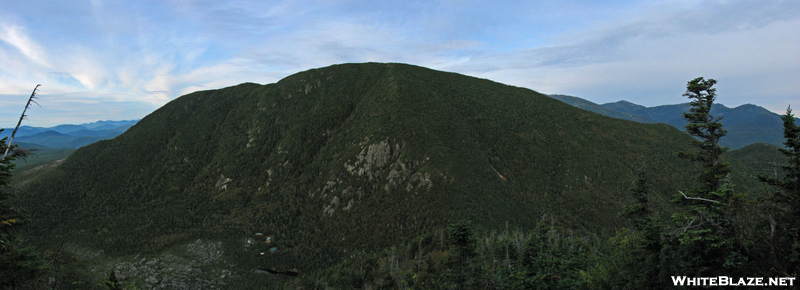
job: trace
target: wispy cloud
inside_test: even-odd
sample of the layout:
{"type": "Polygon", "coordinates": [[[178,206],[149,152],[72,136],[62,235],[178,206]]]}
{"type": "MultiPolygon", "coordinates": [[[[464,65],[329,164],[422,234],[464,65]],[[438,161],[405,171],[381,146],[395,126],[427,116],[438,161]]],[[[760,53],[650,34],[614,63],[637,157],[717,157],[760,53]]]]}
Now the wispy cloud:
{"type": "Polygon", "coordinates": [[[0,40],[4,41],[7,44],[15,48],[27,58],[42,66],[49,67],[49,65],[44,52],[40,45],[34,42],[25,32],[23,27],[6,24],[0,24],[0,40]]]}
{"type": "Polygon", "coordinates": [[[702,3],[685,7],[655,6],[644,9],[639,17],[614,20],[592,28],[564,35],[555,45],[486,54],[471,61],[452,66],[451,69],[498,79],[550,93],[566,93],[588,98],[601,103],[625,99],[646,105],[683,102],[680,96],[686,81],[699,75],[720,79],[721,102],[731,105],[756,103],[777,111],[800,98],[797,94],[799,86],[793,81],[777,81],[800,77],[800,59],[796,53],[800,48],[800,35],[794,33],[800,25],[800,3],[787,1],[730,1],[722,3],[702,3]]]}
{"type": "MultiPolygon", "coordinates": [[[[800,50],[800,3],[793,1],[613,1],[609,2],[579,1],[369,1],[351,0],[329,1],[110,1],[94,0],[87,3],[22,1],[6,3],[0,14],[0,94],[23,100],[36,83],[43,83],[43,94],[58,98],[59,111],[51,115],[62,120],[85,117],[67,109],[71,103],[91,102],[104,118],[137,119],[174,98],[196,90],[211,89],[247,82],[270,83],[298,71],[345,62],[404,62],[481,77],[549,93],[573,94],[599,103],[624,99],[647,105],[682,102],[680,95],[687,80],[699,75],[719,79],[720,102],[731,105],[753,102],[778,112],[797,98],[800,61],[795,52],[800,50]],[[133,106],[139,110],[117,110],[118,105],[133,106]]],[[[3,106],[0,111],[16,111],[13,106],[3,106]]]]}

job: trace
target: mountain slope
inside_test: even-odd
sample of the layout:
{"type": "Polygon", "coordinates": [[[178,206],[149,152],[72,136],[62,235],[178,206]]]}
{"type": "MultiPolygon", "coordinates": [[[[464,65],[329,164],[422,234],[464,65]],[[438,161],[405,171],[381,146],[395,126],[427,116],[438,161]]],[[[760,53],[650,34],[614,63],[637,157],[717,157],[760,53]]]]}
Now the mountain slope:
{"type": "Polygon", "coordinates": [[[599,105],[590,101],[580,98],[571,96],[555,94],[556,95],[547,95],[550,97],[561,101],[576,107],[610,117],[644,123],[658,123],[655,121],[638,113],[631,113],[630,110],[619,110],[614,108],[613,106],[599,105]]]}
{"type": "Polygon", "coordinates": [[[23,171],[26,171],[41,165],[40,163],[45,163],[60,160],[66,158],[75,151],[75,149],[67,148],[52,148],[38,144],[22,143],[15,143],[21,148],[35,149],[32,156],[28,156],[27,158],[14,160],[12,163],[16,164],[13,170],[15,177],[23,171]]]}
{"type": "MultiPolygon", "coordinates": [[[[726,161],[731,162],[732,174],[739,175],[743,179],[755,180],[757,175],[780,176],[782,169],[779,167],[786,164],[787,158],[777,149],[782,148],[771,144],[763,143],[755,143],[736,150],[732,150],[726,153],[726,161]]],[[[768,192],[772,190],[766,183],[759,182],[755,182],[747,186],[751,194],[756,193],[768,192]]]]}
{"type": "Polygon", "coordinates": [[[161,251],[200,238],[224,240],[226,255],[243,272],[258,267],[311,270],[329,265],[356,251],[376,250],[468,218],[484,229],[499,228],[506,224],[529,229],[546,214],[553,217],[563,227],[592,233],[622,225],[616,214],[638,167],[648,166],[655,194],[666,197],[654,202],[661,204],[678,189],[687,189],[692,166],[675,156],[676,151],[687,150],[691,137],[666,124],[643,124],[607,117],[581,110],[535,92],[485,80],[408,65],[371,63],[339,65],[298,73],[271,85],[246,84],[217,90],[197,92],[179,98],[162,107],[113,140],[105,140],[79,149],[65,161],[27,184],[19,202],[34,218],[28,237],[44,248],[57,245],[56,234],[69,242],[118,254],[161,251]],[[255,232],[273,238],[269,244],[248,245],[255,232]],[[277,248],[271,255],[258,255],[271,247],[277,248]]]}

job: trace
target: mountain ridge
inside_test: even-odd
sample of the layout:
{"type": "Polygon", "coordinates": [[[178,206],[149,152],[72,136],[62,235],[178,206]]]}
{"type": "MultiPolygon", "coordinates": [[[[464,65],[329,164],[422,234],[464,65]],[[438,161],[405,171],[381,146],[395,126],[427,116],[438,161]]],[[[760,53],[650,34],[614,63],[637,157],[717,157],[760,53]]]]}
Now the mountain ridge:
{"type": "MultiPolygon", "coordinates": [[[[121,121],[100,121],[78,125],[67,124],[63,124],[51,127],[42,127],[20,126],[13,141],[14,143],[35,144],[34,146],[42,146],[52,148],[66,148],[75,149],[95,142],[100,140],[109,139],[118,136],[134,124],[139,120],[125,120],[121,121]]],[[[6,128],[0,134],[0,138],[6,137],[10,137],[14,129],[12,128],[6,128]]]]}
{"type": "MultiPolygon", "coordinates": [[[[21,125],[17,131],[15,137],[28,136],[47,131],[53,131],[64,134],[81,130],[87,130],[92,131],[113,129],[126,126],[131,126],[139,120],[122,120],[118,121],[108,120],[101,120],[92,123],[74,124],[61,124],[49,127],[39,127],[35,126],[21,125]]],[[[0,134],[0,138],[9,136],[14,129],[13,127],[11,128],[4,128],[3,132],[0,134]]]]}
{"type": "MultiPolygon", "coordinates": [[[[725,119],[721,121],[728,132],[727,136],[721,140],[721,145],[733,149],[737,149],[760,142],[781,146],[784,140],[782,134],[782,122],[779,115],[769,111],[762,107],[752,104],[745,104],[732,108],[727,107],[720,103],[714,103],[710,114],[717,117],[725,115],[725,119]]],[[[559,95],[549,95],[549,96],[563,101],[568,104],[611,117],[646,123],[665,123],[682,130],[686,122],[681,113],[688,112],[689,104],[685,103],[647,107],[623,100],[600,105],[578,97],[559,95]]],[[[799,118],[794,118],[799,122],[799,118]]]]}
{"type": "MultiPolygon", "coordinates": [[[[302,273],[326,267],[355,252],[376,251],[461,220],[472,220],[483,230],[508,226],[531,229],[547,215],[563,228],[587,233],[613,229],[625,224],[617,215],[637,168],[648,167],[658,209],[669,211],[668,200],[675,190],[688,188],[694,165],[677,157],[674,152],[689,149],[692,138],[667,124],[644,124],[612,118],[575,108],[531,90],[467,76],[403,64],[366,63],[337,65],[296,73],[270,85],[247,83],[221,89],[195,92],[176,99],[148,115],[120,136],[80,148],[58,166],[46,168],[41,176],[27,181],[18,201],[33,219],[26,236],[42,248],[52,248],[64,241],[118,255],[159,252],[200,239],[221,241],[237,275],[248,275],[250,269],[299,269],[302,273]],[[255,247],[246,242],[259,237],[255,247]],[[262,237],[272,237],[268,245],[262,237]]],[[[743,185],[745,177],[733,175],[732,180],[743,185]]]]}

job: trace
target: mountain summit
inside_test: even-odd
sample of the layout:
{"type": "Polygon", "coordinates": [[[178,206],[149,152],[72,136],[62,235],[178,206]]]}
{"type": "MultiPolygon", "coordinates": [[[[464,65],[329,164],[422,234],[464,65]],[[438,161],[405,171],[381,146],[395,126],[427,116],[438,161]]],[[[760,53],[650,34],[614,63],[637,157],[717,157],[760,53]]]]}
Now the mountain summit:
{"type": "Polygon", "coordinates": [[[222,89],[197,92],[180,97],[147,116],[122,135],[81,148],[65,161],[26,185],[20,204],[32,215],[31,236],[44,247],[64,241],[117,254],[157,252],[201,238],[221,241],[226,246],[226,259],[244,269],[262,268],[307,270],[329,265],[356,251],[376,250],[461,220],[472,219],[479,228],[521,227],[530,229],[547,214],[561,226],[579,231],[596,231],[619,226],[620,196],[628,190],[637,168],[647,166],[656,193],[669,197],[689,180],[691,166],[676,157],[674,151],[687,150],[691,137],[666,124],[644,124],[611,118],[578,109],[528,89],[514,87],[482,79],[403,64],[364,63],[336,65],[294,74],[276,83],[264,85],[248,83],[222,89]],[[271,240],[249,248],[247,241],[256,233],[271,240]]]}

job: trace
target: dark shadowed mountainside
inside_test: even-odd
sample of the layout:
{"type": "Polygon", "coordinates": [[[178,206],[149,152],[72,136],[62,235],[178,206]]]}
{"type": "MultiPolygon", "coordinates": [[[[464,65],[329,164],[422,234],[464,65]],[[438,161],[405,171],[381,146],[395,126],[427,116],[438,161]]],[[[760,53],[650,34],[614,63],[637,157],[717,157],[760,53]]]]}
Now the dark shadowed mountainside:
{"type": "Polygon", "coordinates": [[[617,214],[637,168],[647,166],[658,204],[663,208],[676,189],[688,189],[693,166],[676,156],[675,151],[688,150],[692,138],[667,124],[645,124],[608,117],[579,109],[536,92],[491,81],[404,64],[367,63],[338,65],[297,73],[267,86],[250,83],[185,95],[160,108],[117,137],[80,148],[60,165],[50,167],[26,181],[19,203],[32,217],[28,238],[44,248],[56,247],[63,241],[115,255],[159,252],[203,238],[222,242],[226,258],[242,276],[252,269],[298,270],[302,272],[328,267],[354,252],[378,250],[462,220],[471,219],[478,228],[488,229],[512,226],[530,230],[544,216],[552,217],[558,227],[586,233],[613,229],[624,225],[617,214]]]}

